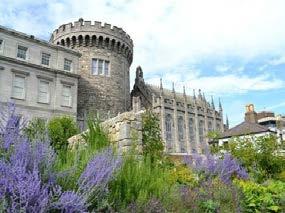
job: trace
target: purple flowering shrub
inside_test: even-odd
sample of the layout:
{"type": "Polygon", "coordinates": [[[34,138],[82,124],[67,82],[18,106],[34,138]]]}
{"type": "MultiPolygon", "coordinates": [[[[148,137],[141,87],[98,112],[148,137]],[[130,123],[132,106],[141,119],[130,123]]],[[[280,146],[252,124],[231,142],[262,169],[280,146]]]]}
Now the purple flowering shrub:
{"type": "Polygon", "coordinates": [[[228,153],[226,153],[222,159],[216,156],[209,153],[205,155],[203,155],[195,154],[190,157],[189,156],[184,159],[186,164],[192,169],[197,172],[200,173],[204,174],[207,178],[210,177],[218,176],[223,182],[227,184],[231,183],[232,178],[235,177],[242,179],[247,179],[248,175],[245,169],[228,153]]]}
{"type": "Polygon", "coordinates": [[[78,182],[78,189],[74,191],[63,191],[61,186],[57,184],[57,177],[60,175],[55,171],[54,166],[57,156],[53,149],[50,145],[49,141],[35,141],[31,142],[22,135],[22,129],[24,124],[20,122],[18,115],[17,117],[14,104],[9,104],[8,110],[1,110],[0,127],[0,212],[4,211],[9,212],[54,212],[58,211],[63,212],[86,212],[92,204],[86,202],[94,202],[95,189],[100,188],[105,190],[108,182],[112,177],[112,175],[121,164],[121,159],[115,156],[112,150],[108,149],[96,155],[89,163],[83,172],[78,182]]]}

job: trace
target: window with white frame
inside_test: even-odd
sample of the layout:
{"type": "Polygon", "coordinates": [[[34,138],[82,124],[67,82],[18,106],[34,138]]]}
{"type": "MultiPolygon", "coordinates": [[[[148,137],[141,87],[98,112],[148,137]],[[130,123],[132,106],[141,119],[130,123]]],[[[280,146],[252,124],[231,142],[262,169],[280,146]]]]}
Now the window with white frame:
{"type": "Polygon", "coordinates": [[[42,57],[41,64],[44,65],[49,66],[50,58],[51,55],[47,53],[42,53],[42,57]]]}
{"type": "Polygon", "coordinates": [[[39,80],[39,84],[38,97],[38,102],[43,103],[49,103],[50,97],[50,86],[48,81],[43,80],[39,80]]]}
{"type": "Polygon", "coordinates": [[[26,60],[27,56],[27,52],[28,48],[20,45],[18,47],[17,54],[17,58],[23,59],[26,60]]]}
{"type": "Polygon", "coordinates": [[[110,62],[106,60],[94,58],[93,60],[92,58],[92,74],[95,75],[100,75],[109,76],[110,74],[110,62]]]}
{"type": "Polygon", "coordinates": [[[63,85],[62,88],[62,106],[71,107],[72,105],[72,93],[71,88],[73,88],[69,85],[63,85]]]}
{"type": "Polygon", "coordinates": [[[0,39],[0,53],[2,53],[4,48],[4,40],[2,39],[0,39]]]}
{"type": "Polygon", "coordinates": [[[66,59],[64,59],[64,70],[67,71],[72,71],[72,60],[66,59]]]}
{"type": "Polygon", "coordinates": [[[12,89],[12,97],[18,99],[25,99],[25,77],[20,75],[15,75],[13,80],[12,89]]]}

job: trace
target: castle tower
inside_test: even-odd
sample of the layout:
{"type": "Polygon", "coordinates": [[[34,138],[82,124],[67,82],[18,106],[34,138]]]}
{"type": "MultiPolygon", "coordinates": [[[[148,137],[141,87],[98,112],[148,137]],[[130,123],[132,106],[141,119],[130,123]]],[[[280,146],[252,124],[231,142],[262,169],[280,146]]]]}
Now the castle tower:
{"type": "Polygon", "coordinates": [[[84,121],[87,114],[91,112],[100,114],[100,118],[105,119],[129,110],[131,104],[130,95],[130,90],[129,69],[133,59],[133,42],[129,35],[120,28],[106,24],[103,25],[99,22],[84,21],[82,18],[78,21],[62,25],[54,31],[49,42],[79,51],[82,55],[79,62],[80,63],[79,72],[80,76],[78,88],[78,121],[84,121]]]}

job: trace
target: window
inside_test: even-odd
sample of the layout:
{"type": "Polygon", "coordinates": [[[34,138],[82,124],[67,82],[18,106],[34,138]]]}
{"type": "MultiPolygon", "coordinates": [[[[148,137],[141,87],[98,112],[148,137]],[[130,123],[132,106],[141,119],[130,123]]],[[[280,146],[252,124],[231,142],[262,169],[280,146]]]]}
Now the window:
{"type": "Polygon", "coordinates": [[[208,126],[208,130],[209,132],[213,131],[213,125],[212,121],[209,121],[208,126]]]}
{"type": "Polygon", "coordinates": [[[19,75],[15,75],[13,81],[12,93],[12,97],[18,99],[25,99],[25,77],[19,75]]]}
{"type": "Polygon", "coordinates": [[[64,70],[67,71],[71,71],[72,69],[72,61],[67,59],[64,59],[64,70]]]}
{"type": "Polygon", "coordinates": [[[178,132],[179,140],[183,140],[184,138],[184,123],[183,118],[181,115],[178,119],[178,132]]]}
{"type": "Polygon", "coordinates": [[[42,59],[41,64],[49,66],[50,56],[50,54],[44,53],[42,53],[42,59]]]}
{"type": "Polygon", "coordinates": [[[194,119],[193,118],[189,118],[189,134],[190,142],[194,142],[195,138],[195,136],[194,133],[195,135],[194,128],[194,119]]]}
{"type": "Polygon", "coordinates": [[[71,90],[71,86],[67,85],[63,85],[62,90],[62,106],[64,106],[71,107],[72,103],[72,97],[71,90]]]}
{"type": "Polygon", "coordinates": [[[23,46],[18,45],[20,46],[18,46],[17,58],[20,58],[26,60],[27,56],[27,52],[28,48],[23,46]]]}
{"type": "Polygon", "coordinates": [[[3,51],[4,47],[3,49],[4,43],[4,42],[1,38],[0,41],[0,53],[3,52],[3,51]]]}
{"type": "Polygon", "coordinates": [[[181,115],[178,119],[178,136],[179,140],[181,143],[181,152],[185,152],[186,151],[184,141],[184,121],[182,116],[181,115]]]}
{"type": "Polygon", "coordinates": [[[198,142],[202,143],[204,139],[204,122],[205,121],[201,120],[199,122],[199,139],[200,141],[198,142]]]}
{"type": "Polygon", "coordinates": [[[104,68],[104,72],[105,76],[108,76],[109,74],[109,61],[105,61],[104,68]]]}
{"type": "Polygon", "coordinates": [[[92,74],[95,75],[100,75],[109,76],[110,74],[110,62],[106,60],[98,59],[92,59],[92,74]]]}
{"type": "Polygon", "coordinates": [[[49,103],[50,96],[49,91],[49,83],[48,81],[40,80],[39,83],[38,99],[38,102],[43,103],[49,103]]]}
{"type": "Polygon", "coordinates": [[[166,117],[165,121],[166,137],[167,146],[168,150],[171,150],[172,148],[172,118],[170,114],[167,114],[166,117]]]}

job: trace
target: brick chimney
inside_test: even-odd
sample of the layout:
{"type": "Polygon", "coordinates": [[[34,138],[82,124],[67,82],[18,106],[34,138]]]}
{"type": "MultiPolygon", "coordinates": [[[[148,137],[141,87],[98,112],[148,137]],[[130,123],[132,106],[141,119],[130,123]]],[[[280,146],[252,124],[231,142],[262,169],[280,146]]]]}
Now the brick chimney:
{"type": "Polygon", "coordinates": [[[253,104],[250,104],[246,105],[245,120],[247,122],[253,123],[257,123],[257,114],[254,110],[254,106],[253,104]]]}

